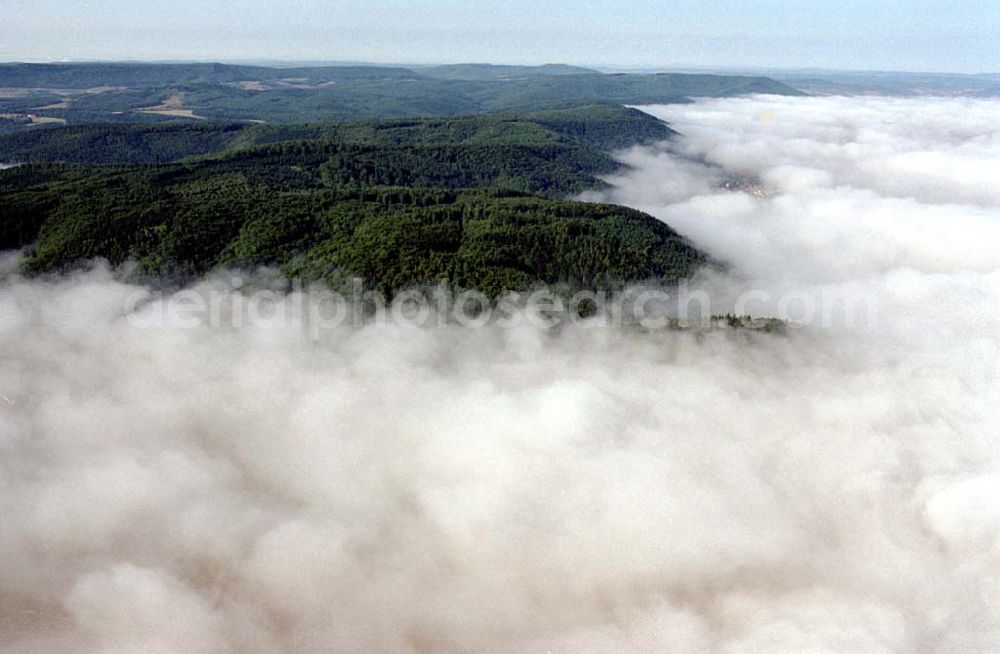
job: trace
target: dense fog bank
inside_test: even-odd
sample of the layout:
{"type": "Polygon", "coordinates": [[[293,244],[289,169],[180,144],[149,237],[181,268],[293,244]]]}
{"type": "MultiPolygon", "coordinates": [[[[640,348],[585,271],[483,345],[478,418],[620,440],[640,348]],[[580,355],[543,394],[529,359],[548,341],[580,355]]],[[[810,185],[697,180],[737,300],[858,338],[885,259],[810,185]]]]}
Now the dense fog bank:
{"type": "Polygon", "coordinates": [[[729,267],[691,281],[721,312],[752,291],[758,316],[792,305],[857,299],[874,313],[862,322],[816,311],[786,335],[656,332],[569,325],[560,330],[381,326],[336,329],[317,341],[293,327],[136,326],[124,310],[137,290],[100,266],[72,276],[27,280],[17,276],[12,256],[0,265],[0,652],[571,652],[992,651],[1000,648],[1000,336],[1000,104],[949,99],[757,97],[647,108],[685,136],[669,144],[622,153],[629,167],[601,197],[651,211],[729,267]]]}

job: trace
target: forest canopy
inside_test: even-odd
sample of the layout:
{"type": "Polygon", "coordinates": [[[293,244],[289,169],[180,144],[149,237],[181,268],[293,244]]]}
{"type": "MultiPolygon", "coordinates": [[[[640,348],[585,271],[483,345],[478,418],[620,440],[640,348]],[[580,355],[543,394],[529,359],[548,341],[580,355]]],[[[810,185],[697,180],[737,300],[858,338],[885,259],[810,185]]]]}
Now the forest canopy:
{"type": "Polygon", "coordinates": [[[589,288],[639,281],[675,282],[703,263],[705,257],[665,224],[630,208],[567,200],[575,194],[601,185],[600,176],[617,170],[613,149],[672,138],[674,131],[648,114],[616,105],[602,104],[540,111],[448,117],[270,125],[234,123],[99,124],[38,129],[0,136],[0,158],[27,163],[0,172],[0,248],[26,248],[22,266],[29,274],[64,269],[98,257],[117,265],[135,261],[137,274],[184,282],[221,267],[277,266],[288,276],[338,287],[354,277],[383,292],[444,282],[494,295],[543,283],[589,288]]]}

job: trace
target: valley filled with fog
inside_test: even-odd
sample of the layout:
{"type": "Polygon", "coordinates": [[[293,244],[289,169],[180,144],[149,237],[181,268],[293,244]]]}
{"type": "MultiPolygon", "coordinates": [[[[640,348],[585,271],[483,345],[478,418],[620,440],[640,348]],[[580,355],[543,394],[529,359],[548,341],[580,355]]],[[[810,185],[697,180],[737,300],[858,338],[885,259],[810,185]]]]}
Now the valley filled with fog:
{"type": "MultiPolygon", "coordinates": [[[[1000,139],[1000,104],[991,100],[756,96],[641,108],[682,134],[672,141],[618,153],[626,168],[583,198],[633,206],[666,222],[717,262],[687,283],[717,313],[779,316],[792,324],[785,334],[642,330],[576,322],[557,329],[372,326],[339,328],[313,340],[294,326],[136,325],[125,312],[139,288],[100,263],[76,274],[21,277],[13,252],[0,261],[0,511],[0,650],[6,654],[53,652],[238,652],[403,651],[568,652],[656,651],[687,652],[979,652],[1000,646],[1000,139]]],[[[223,287],[210,279],[194,287],[200,294],[223,287]]]]}

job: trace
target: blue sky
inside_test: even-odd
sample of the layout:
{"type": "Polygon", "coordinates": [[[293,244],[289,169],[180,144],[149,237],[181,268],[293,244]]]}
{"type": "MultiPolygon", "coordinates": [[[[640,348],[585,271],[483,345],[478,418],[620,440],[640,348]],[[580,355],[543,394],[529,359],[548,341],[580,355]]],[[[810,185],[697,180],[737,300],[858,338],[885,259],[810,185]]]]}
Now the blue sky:
{"type": "Polygon", "coordinates": [[[487,61],[502,63],[538,63],[555,62],[628,66],[789,67],[975,72],[1000,72],[1000,0],[741,0],[638,0],[596,3],[583,0],[509,0],[490,2],[447,0],[406,1],[402,0],[283,1],[179,0],[153,3],[140,0],[3,0],[0,9],[0,60],[118,59],[258,59],[359,60],[408,63],[487,61]]]}

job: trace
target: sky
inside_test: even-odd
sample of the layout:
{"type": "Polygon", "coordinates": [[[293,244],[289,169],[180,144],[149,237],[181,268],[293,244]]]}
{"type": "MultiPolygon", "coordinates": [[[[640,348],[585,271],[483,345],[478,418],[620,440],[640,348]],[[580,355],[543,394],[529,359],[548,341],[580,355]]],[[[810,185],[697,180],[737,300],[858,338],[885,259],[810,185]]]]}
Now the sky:
{"type": "Polygon", "coordinates": [[[465,0],[281,0],[213,0],[177,0],[169,3],[138,0],[4,0],[0,25],[0,60],[52,61],[65,59],[216,60],[274,59],[287,60],[343,60],[403,63],[487,62],[524,64],[561,63],[634,67],[747,67],[863,69],[945,72],[1000,72],[1000,3],[995,0],[840,0],[834,3],[805,0],[635,0],[596,3],[585,0],[502,0],[488,3],[465,0]]]}

